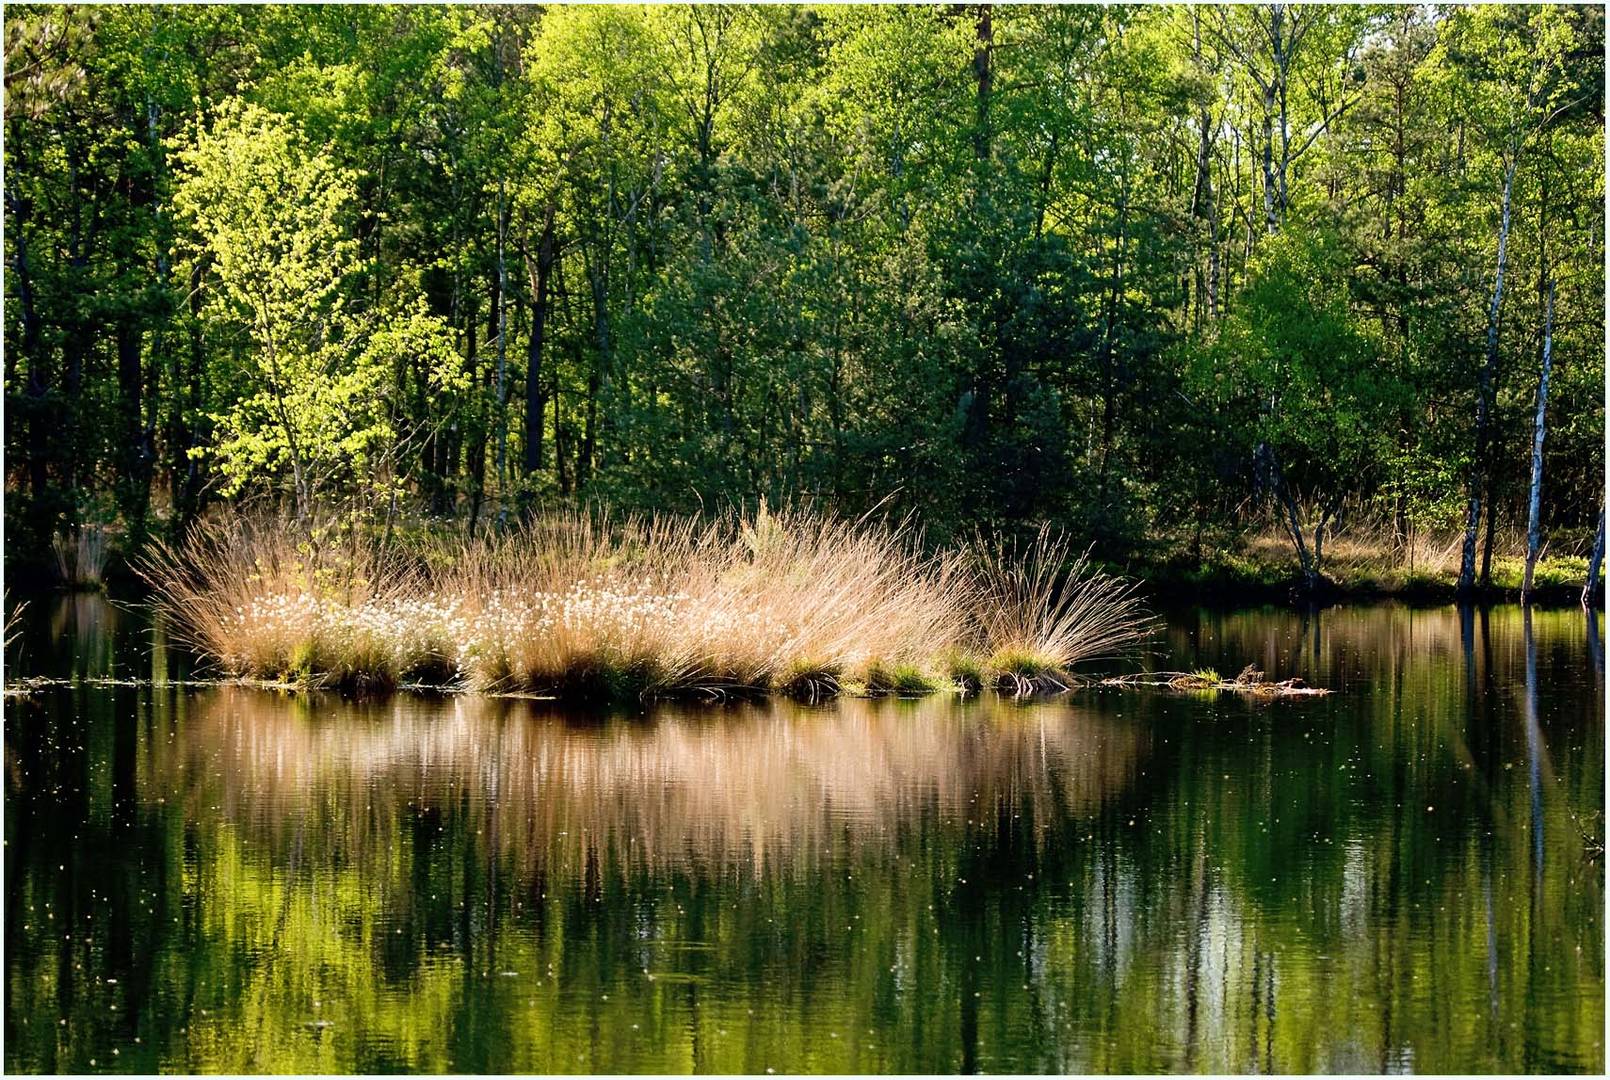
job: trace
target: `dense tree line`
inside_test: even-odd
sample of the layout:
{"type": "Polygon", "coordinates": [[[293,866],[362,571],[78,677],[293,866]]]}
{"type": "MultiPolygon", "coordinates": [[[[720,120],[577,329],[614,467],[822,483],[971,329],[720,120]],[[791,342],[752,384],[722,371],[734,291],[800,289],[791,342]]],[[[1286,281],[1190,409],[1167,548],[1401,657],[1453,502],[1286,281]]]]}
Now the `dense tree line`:
{"type": "Polygon", "coordinates": [[[476,531],[557,499],[691,510],[754,497],[817,496],[847,510],[916,511],[934,533],[1050,518],[1122,552],[1162,543],[1186,550],[1249,512],[1272,513],[1312,574],[1341,515],[1375,513],[1398,531],[1466,529],[1465,575],[1480,578],[1495,529],[1540,521],[1544,533],[1589,538],[1602,516],[1604,345],[1603,9],[1590,7],[952,7],[23,7],[6,11],[5,278],[7,524],[13,552],[78,521],[118,519],[139,539],[176,532],[223,499],[271,499],[300,516],[333,501],[394,524],[427,515],[476,531]]]}

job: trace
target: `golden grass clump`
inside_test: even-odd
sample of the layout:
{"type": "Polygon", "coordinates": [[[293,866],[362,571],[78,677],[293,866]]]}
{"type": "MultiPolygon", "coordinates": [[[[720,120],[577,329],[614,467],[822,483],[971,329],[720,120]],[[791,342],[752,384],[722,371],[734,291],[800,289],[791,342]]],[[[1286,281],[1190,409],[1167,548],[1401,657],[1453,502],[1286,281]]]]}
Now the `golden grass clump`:
{"type": "Polygon", "coordinates": [[[1128,587],[1074,559],[1072,574],[1062,575],[1068,545],[1044,532],[1026,554],[980,545],[964,552],[925,552],[916,531],[794,510],[773,512],[762,503],[758,512],[705,521],[664,516],[619,518],[580,511],[552,513],[508,531],[405,560],[359,541],[314,543],[287,523],[245,520],[195,531],[176,549],[161,549],[142,568],[183,637],[232,676],[378,690],[412,682],[488,691],[608,698],[779,691],[818,699],[849,688],[868,694],[913,695],[953,683],[967,690],[1000,683],[1019,690],[1068,685],[1070,665],[1123,649],[1144,635],[1140,612],[1128,587]],[[980,662],[978,643],[995,662],[980,662]]]}
{"type": "Polygon", "coordinates": [[[422,596],[422,580],[395,558],[387,558],[369,543],[316,544],[305,534],[279,521],[239,518],[225,524],[193,529],[176,548],[161,546],[138,567],[157,592],[158,604],[171,618],[178,635],[234,676],[285,681],[313,676],[336,685],[390,687],[422,665],[445,643],[438,630],[445,613],[436,597],[422,596]]]}
{"type": "Polygon", "coordinates": [[[1069,539],[1042,526],[1032,543],[975,543],[976,611],[986,659],[985,668],[994,674],[997,684],[1025,690],[1037,684],[1066,685],[1066,675],[1077,663],[1115,657],[1144,641],[1149,633],[1149,621],[1132,584],[1091,567],[1087,555],[1072,556],[1069,539]]]}

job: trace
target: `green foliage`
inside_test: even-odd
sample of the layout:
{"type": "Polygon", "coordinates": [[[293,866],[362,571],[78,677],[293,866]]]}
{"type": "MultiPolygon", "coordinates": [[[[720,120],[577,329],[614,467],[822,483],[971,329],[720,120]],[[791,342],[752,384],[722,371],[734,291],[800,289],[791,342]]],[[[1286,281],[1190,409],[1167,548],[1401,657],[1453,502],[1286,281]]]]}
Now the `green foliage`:
{"type": "Polygon", "coordinates": [[[1287,230],[1267,240],[1248,270],[1249,280],[1237,306],[1191,372],[1190,391],[1231,417],[1250,458],[1252,447],[1261,441],[1275,447],[1292,482],[1317,493],[1339,492],[1371,479],[1368,472],[1391,452],[1390,431],[1381,427],[1378,416],[1396,414],[1407,389],[1373,363],[1381,351],[1378,334],[1350,306],[1345,283],[1345,255],[1334,236],[1317,230],[1303,234],[1287,230]]]}
{"type": "Polygon", "coordinates": [[[384,396],[393,370],[409,357],[423,361],[433,390],[442,393],[465,385],[447,329],[418,305],[397,314],[364,306],[353,280],[366,269],[348,219],[355,196],[355,176],[325,153],[312,149],[286,118],[234,98],[223,105],[176,152],[175,215],[184,234],[180,264],[203,283],[201,315],[210,330],[234,344],[225,409],[211,415],[217,435],[213,446],[226,497],[290,471],[298,517],[308,516],[316,498],[368,480],[399,437],[384,396]]]}
{"type": "Polygon", "coordinates": [[[917,514],[938,541],[984,526],[1024,532],[1048,518],[1090,536],[1112,560],[1226,546],[1274,510],[1254,452],[1267,446],[1311,545],[1342,503],[1423,532],[1455,524],[1473,465],[1490,473],[1501,524],[1522,514],[1543,277],[1559,286],[1543,518],[1560,537],[1592,531],[1603,460],[1603,16],[1596,8],[1155,7],[337,7],[15,8],[7,11],[5,395],[8,523],[38,553],[64,525],[121,518],[131,539],[181,531],[212,502],[268,493],[303,509],[328,496],[402,520],[415,512],[479,527],[551,500],[697,511],[809,493],[852,513],[917,514]],[[1486,462],[1472,434],[1505,175],[1514,189],[1486,462]]]}

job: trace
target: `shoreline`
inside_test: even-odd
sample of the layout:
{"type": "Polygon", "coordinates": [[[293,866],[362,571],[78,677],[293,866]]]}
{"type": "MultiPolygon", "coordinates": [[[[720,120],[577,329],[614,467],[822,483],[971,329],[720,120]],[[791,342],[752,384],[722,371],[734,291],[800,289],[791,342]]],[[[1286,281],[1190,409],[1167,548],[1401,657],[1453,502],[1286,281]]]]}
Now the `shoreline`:
{"type": "MultiPolygon", "coordinates": [[[[1480,606],[1520,603],[1520,585],[1503,580],[1461,596],[1454,579],[1416,577],[1403,581],[1382,580],[1391,576],[1350,567],[1331,568],[1324,591],[1317,597],[1306,597],[1295,569],[1282,564],[1246,561],[1246,569],[1218,564],[1204,567],[1166,558],[1155,560],[1094,560],[1102,569],[1133,581],[1147,602],[1168,607],[1189,603],[1226,607],[1279,605],[1293,609],[1349,603],[1403,602],[1424,605],[1470,603],[1480,606]]],[[[104,583],[95,587],[71,587],[54,580],[53,572],[32,573],[33,567],[26,563],[6,567],[8,579],[20,575],[23,581],[8,581],[7,592],[29,600],[54,594],[100,593],[114,603],[150,603],[157,594],[120,559],[109,568],[104,583]]],[[[1546,608],[1580,606],[1586,573],[1559,581],[1559,561],[1546,559],[1539,562],[1540,583],[1534,585],[1531,604],[1546,608]]]]}
{"type": "MultiPolygon", "coordinates": [[[[1183,601],[1216,606],[1265,606],[1273,604],[1293,609],[1394,601],[1422,605],[1470,603],[1479,606],[1520,603],[1520,585],[1497,572],[1493,584],[1461,594],[1453,578],[1417,576],[1394,580],[1400,573],[1345,565],[1327,568],[1324,589],[1317,595],[1307,595],[1293,566],[1246,560],[1241,568],[1219,564],[1189,566],[1178,560],[1163,560],[1106,564],[1111,570],[1135,581],[1147,601],[1173,606],[1183,601]]],[[[1564,572],[1575,561],[1541,560],[1529,603],[1537,607],[1579,607],[1586,577],[1585,570],[1573,579],[1564,572]]]]}

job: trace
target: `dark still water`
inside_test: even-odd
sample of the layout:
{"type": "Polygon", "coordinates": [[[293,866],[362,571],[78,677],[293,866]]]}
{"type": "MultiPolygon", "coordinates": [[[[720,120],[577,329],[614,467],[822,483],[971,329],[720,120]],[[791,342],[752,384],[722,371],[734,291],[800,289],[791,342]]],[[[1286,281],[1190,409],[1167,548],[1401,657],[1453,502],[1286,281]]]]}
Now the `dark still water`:
{"type": "MultiPolygon", "coordinates": [[[[1604,1066],[1603,632],[1580,612],[1353,607],[1318,614],[1191,612],[1171,618],[1154,664],[1235,672],[1247,663],[1337,689],[1331,698],[1266,702],[1150,691],[1093,690],[1021,704],[997,698],[658,708],[643,716],[566,714],[534,702],[400,697],[376,705],[231,688],[72,687],[5,700],[5,1063],[9,1071],[1122,1071],[1602,1071],[1604,1066]]],[[[24,670],[151,676],[178,670],[136,616],[91,599],[36,601],[21,656],[24,670]]]]}

